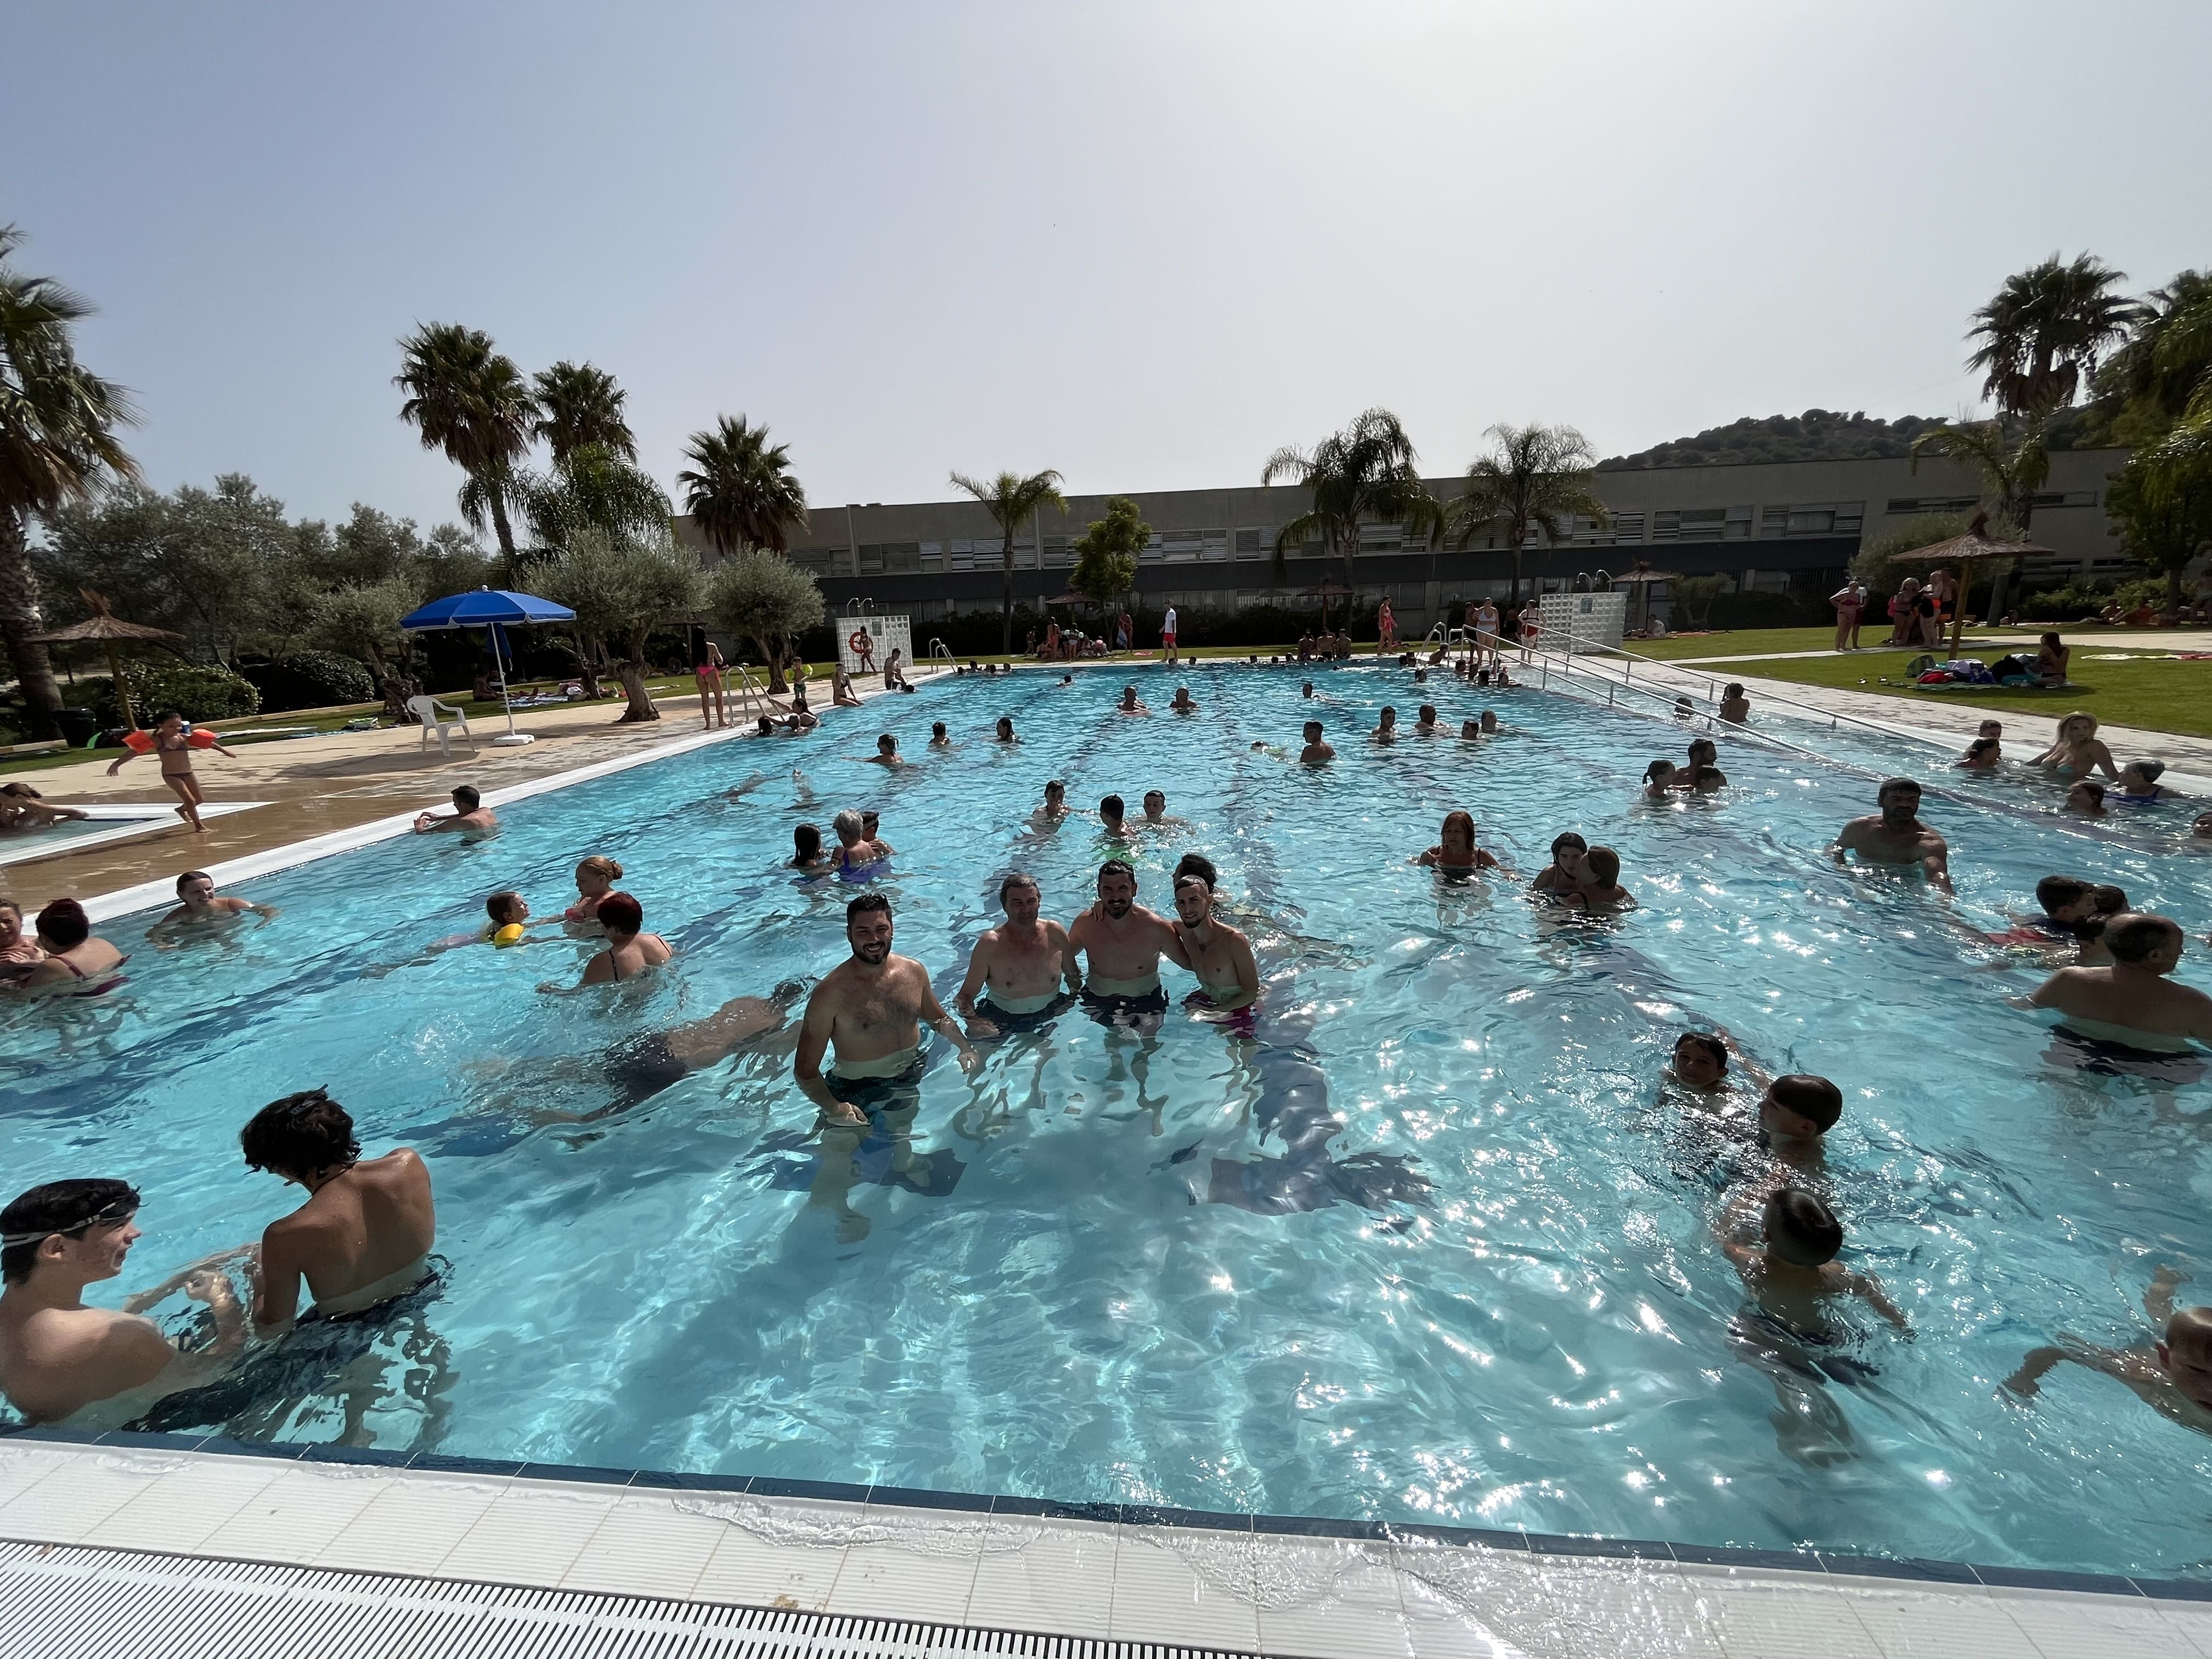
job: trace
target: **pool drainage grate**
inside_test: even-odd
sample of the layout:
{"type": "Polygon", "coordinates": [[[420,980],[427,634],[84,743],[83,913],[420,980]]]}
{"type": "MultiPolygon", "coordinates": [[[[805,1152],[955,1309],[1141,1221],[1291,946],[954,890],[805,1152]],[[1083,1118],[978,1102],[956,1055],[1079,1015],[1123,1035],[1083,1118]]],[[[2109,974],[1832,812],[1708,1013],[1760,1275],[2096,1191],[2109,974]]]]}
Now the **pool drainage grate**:
{"type": "Polygon", "coordinates": [[[1188,1647],[575,1590],[559,1590],[72,1546],[0,1542],[0,1655],[15,1659],[937,1659],[938,1656],[1006,1655],[1024,1659],[1254,1659],[1242,1650],[1188,1647]]]}

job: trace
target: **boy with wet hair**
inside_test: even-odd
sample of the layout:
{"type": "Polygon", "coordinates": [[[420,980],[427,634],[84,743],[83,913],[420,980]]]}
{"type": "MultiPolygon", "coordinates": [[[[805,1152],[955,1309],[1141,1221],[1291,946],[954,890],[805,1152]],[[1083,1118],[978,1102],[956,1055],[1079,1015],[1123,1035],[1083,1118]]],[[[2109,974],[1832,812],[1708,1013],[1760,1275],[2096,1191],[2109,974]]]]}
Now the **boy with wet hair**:
{"type": "Polygon", "coordinates": [[[1756,1302],[1761,1322],[1799,1344],[1817,1347],[1832,1345],[1837,1338],[1827,1316],[1827,1304],[1837,1296],[1857,1297],[1899,1330],[1909,1330],[1909,1322],[1872,1275],[1852,1272],[1836,1261],[1844,1242],[1841,1224],[1826,1201],[1802,1188],[1782,1185],[1763,1195],[1747,1189],[1726,1206],[1717,1230],[1723,1250],[1756,1302]]]}
{"type": "Polygon", "coordinates": [[[1825,1133],[1840,1119],[1844,1102],[1839,1088],[1829,1079],[1812,1074],[1789,1074],[1771,1079],[1759,1102],[1759,1118],[1761,1143],[1776,1160],[1803,1173],[1819,1166],[1821,1161],[1825,1133]]]}
{"type": "Polygon", "coordinates": [[[1100,800],[1098,810],[1102,827],[1107,835],[1118,837],[1123,835],[1127,805],[1119,794],[1109,794],[1100,800]]]}
{"type": "Polygon", "coordinates": [[[2118,1349],[2097,1346],[2062,1332],[2056,1345],[2037,1348],[2026,1355],[2019,1370],[2003,1383],[2004,1389],[2024,1401],[2038,1395],[2042,1378],[2058,1365],[2069,1361],[2119,1380],[2160,1414],[2201,1432],[2212,1433],[2212,1306],[2176,1310],[2173,1292],[2185,1279],[2174,1268],[2162,1266],[2156,1270],[2142,1301],[2147,1317],[2162,1333],[2159,1339],[2118,1349]]]}
{"type": "Polygon", "coordinates": [[[1710,1033],[1692,1031],[1680,1035],[1674,1047],[1671,1070],[1672,1078],[1681,1085],[1702,1093],[1717,1093],[1727,1088],[1728,1047],[1720,1036],[1710,1033]]]}

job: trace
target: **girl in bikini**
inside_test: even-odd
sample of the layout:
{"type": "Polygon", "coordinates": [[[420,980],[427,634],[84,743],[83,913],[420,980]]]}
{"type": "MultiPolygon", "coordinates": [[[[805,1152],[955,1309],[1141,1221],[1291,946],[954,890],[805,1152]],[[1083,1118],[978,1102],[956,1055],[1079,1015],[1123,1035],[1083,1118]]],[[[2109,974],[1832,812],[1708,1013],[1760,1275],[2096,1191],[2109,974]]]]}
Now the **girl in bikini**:
{"type": "Polygon", "coordinates": [[[157,755],[163,780],[180,799],[176,811],[197,834],[206,830],[198,809],[205,803],[192,768],[191,750],[209,748],[228,757],[235,758],[234,753],[221,744],[211,732],[188,732],[185,716],[173,710],[161,714],[145,749],[131,748],[111,765],[106,775],[113,777],[123,765],[143,751],[157,755]]]}

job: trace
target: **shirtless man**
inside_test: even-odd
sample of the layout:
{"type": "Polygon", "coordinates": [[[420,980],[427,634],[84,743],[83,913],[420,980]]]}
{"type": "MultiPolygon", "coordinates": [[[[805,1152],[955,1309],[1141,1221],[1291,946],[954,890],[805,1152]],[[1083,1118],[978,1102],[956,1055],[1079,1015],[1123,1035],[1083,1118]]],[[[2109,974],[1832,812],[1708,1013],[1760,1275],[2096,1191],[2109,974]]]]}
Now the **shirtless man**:
{"type": "Polygon", "coordinates": [[[1214,1009],[1225,1012],[1249,1007],[1258,998],[1260,983],[1255,953],[1245,933],[1214,918],[1212,889],[1202,876],[1192,871],[1176,878],[1174,890],[1178,921],[1172,927],[1182,945],[1181,957],[1199,980],[1199,988],[1214,1009]]]}
{"type": "Polygon", "coordinates": [[[207,1304],[215,1324],[215,1340],[202,1352],[183,1352],[138,1309],[159,1297],[133,1297],[123,1312],[84,1307],[82,1296],[88,1285],[117,1277],[141,1231],[134,1225],[139,1194],[123,1181],[78,1179],[45,1183],[23,1193],[0,1212],[0,1389],[32,1424],[73,1421],[85,1427],[114,1428],[136,1419],[162,1396],[210,1381],[245,1345],[245,1312],[227,1276],[202,1265],[179,1277],[186,1297],[207,1304]]]}
{"type": "Polygon", "coordinates": [[[866,757],[866,763],[875,763],[889,769],[901,768],[909,764],[898,752],[897,739],[893,734],[883,733],[877,741],[878,752],[873,756],[866,757]]]}
{"type": "Polygon", "coordinates": [[[1139,699],[1137,689],[1133,684],[1125,685],[1117,709],[1121,714],[1135,715],[1150,714],[1149,708],[1139,699]]]}
{"type": "Polygon", "coordinates": [[[932,750],[948,750],[954,747],[945,722],[939,721],[933,724],[931,738],[928,745],[932,750]]]}
{"type": "Polygon", "coordinates": [[[1056,824],[1068,816],[1069,810],[1066,804],[1066,784],[1062,780],[1053,779],[1045,785],[1042,804],[1031,815],[1031,822],[1041,824],[1056,824]]]}
{"type": "Polygon", "coordinates": [[[1442,729],[1438,722],[1437,711],[1434,705],[1424,704],[1419,707],[1418,721],[1413,730],[1416,735],[1428,737],[1437,735],[1442,729]]]}
{"type": "Polygon", "coordinates": [[[1200,707],[1193,699],[1188,686],[1178,686],[1170,706],[1174,712],[1190,714],[1199,712],[1200,707]]]}
{"type": "Polygon", "coordinates": [[[179,933],[187,926],[228,920],[248,911],[260,916],[264,921],[274,919],[279,913],[276,908],[235,896],[216,895],[215,881],[207,872],[195,870],[184,872],[177,878],[176,890],[180,904],[159,920],[148,932],[156,948],[174,948],[179,933]]]}
{"type": "Polygon", "coordinates": [[[451,796],[455,811],[451,814],[441,815],[427,811],[418,815],[412,824],[416,833],[456,831],[480,835],[495,833],[500,828],[496,817],[489,809],[482,807],[480,793],[473,787],[464,785],[454,787],[451,796]]]}
{"type": "Polygon", "coordinates": [[[2170,1267],[2158,1267],[2142,1300],[2146,1316],[2160,1332],[2159,1339],[2118,1349],[2087,1343],[2063,1333],[2057,1344],[2032,1350],[2003,1387],[2023,1401],[2037,1396],[2043,1376],[2068,1360],[2120,1381],[2163,1416],[2201,1432],[2212,1433],[2212,1306],[2176,1310],[2173,1293],[2183,1278],[2170,1267]]]}
{"type": "Polygon", "coordinates": [[[956,1021],[939,1004],[921,963],[892,953],[894,926],[889,899],[878,892],[854,898],[848,906],[846,932],[852,957],[825,976],[808,999],[793,1058],[793,1080],[828,1123],[865,1125],[867,1113],[842,1097],[882,1092],[876,1085],[903,1081],[920,1068],[923,1057],[919,1026],[925,1022],[954,1045],[963,1069],[973,1070],[979,1058],[956,1021]],[[826,1051],[835,1048],[835,1060],[826,1076],[820,1067],[826,1051]]]}
{"type": "Polygon", "coordinates": [[[1078,916],[1068,930],[1073,945],[1088,955],[1087,992],[1091,998],[1126,1004],[1164,1003],[1158,975],[1158,960],[1164,954],[1180,965],[1188,966],[1173,923],[1136,902],[1137,880],[1133,866],[1118,857],[1102,865],[1097,878],[1097,901],[1078,916]]]}
{"type": "Polygon", "coordinates": [[[1398,737],[1397,712],[1395,707],[1386,706],[1380,712],[1377,724],[1370,734],[1370,741],[1378,744],[1394,744],[1398,737]]]}
{"type": "Polygon", "coordinates": [[[313,1311],[326,1316],[357,1313],[414,1288],[429,1273],[428,1254],[434,1239],[434,1212],[428,1171],[418,1154],[405,1146],[363,1163],[350,1115],[319,1088],[288,1096],[261,1109],[240,1133],[240,1143],[248,1167],[276,1175],[308,1194],[304,1205],[266,1228],[259,1248],[252,1315],[256,1334],[267,1338],[293,1322],[303,1276],[313,1299],[313,1311]]]}
{"type": "Polygon", "coordinates": [[[1336,752],[1333,746],[1323,740],[1323,723],[1318,720],[1310,720],[1304,723],[1304,744],[1299,756],[1301,763],[1310,766],[1321,766],[1334,761],[1336,752]]]}
{"type": "Polygon", "coordinates": [[[999,1036],[1013,1020],[1044,1012],[1059,1000],[1063,983],[1067,994],[1080,993],[1084,981],[1067,930],[1056,921],[1040,919],[1041,892],[1034,878],[1018,872],[1005,877],[999,893],[1006,921],[986,932],[977,942],[954,1006],[969,1023],[969,1036],[978,1041],[999,1036]]]}
{"type": "Polygon", "coordinates": [[[1847,863],[1846,853],[1856,852],[1860,863],[1902,866],[1919,866],[1929,882],[1948,895],[1954,890],[1948,866],[1948,846],[1942,836],[1917,818],[1922,793],[1920,786],[1910,778],[1893,777],[1881,784],[1877,796],[1879,813],[1855,819],[1844,825],[1831,851],[1838,864],[1847,863]]]}
{"type": "Polygon", "coordinates": [[[1144,816],[1138,827],[1155,830],[1167,830],[1188,827],[1187,821],[1166,812],[1166,799],[1163,791],[1153,789],[1146,791],[1142,800],[1144,816]]]}
{"type": "Polygon", "coordinates": [[[2185,1052],[2190,1038],[2212,1045],[2212,996],[2166,978],[2177,968],[2185,939],[2182,928],[2171,920],[2155,915],[2125,913],[2112,916],[2103,930],[2102,943],[2112,959],[2111,966],[2061,968],[2025,1000],[2024,1006],[2058,1009],[2067,1024],[2083,1036],[2185,1052]]]}

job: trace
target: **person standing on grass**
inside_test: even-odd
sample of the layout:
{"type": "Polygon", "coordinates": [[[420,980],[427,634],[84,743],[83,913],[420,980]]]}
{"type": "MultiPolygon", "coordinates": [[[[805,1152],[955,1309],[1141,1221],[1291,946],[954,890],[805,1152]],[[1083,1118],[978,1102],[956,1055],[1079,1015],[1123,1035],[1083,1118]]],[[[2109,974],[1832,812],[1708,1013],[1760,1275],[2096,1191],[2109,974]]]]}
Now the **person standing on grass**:
{"type": "Polygon", "coordinates": [[[1863,591],[1848,580],[1842,588],[1831,596],[1831,603],[1837,614],[1833,649],[1839,653],[1853,648],[1863,599],[1863,591]]]}
{"type": "Polygon", "coordinates": [[[114,777],[123,765],[140,753],[153,752],[158,757],[161,776],[180,799],[176,811],[196,834],[206,831],[198,810],[205,803],[193,769],[190,751],[195,749],[210,749],[231,759],[236,755],[219,742],[212,732],[191,732],[183,714],[172,709],[161,714],[143,748],[134,745],[108,768],[107,775],[114,777]]]}

